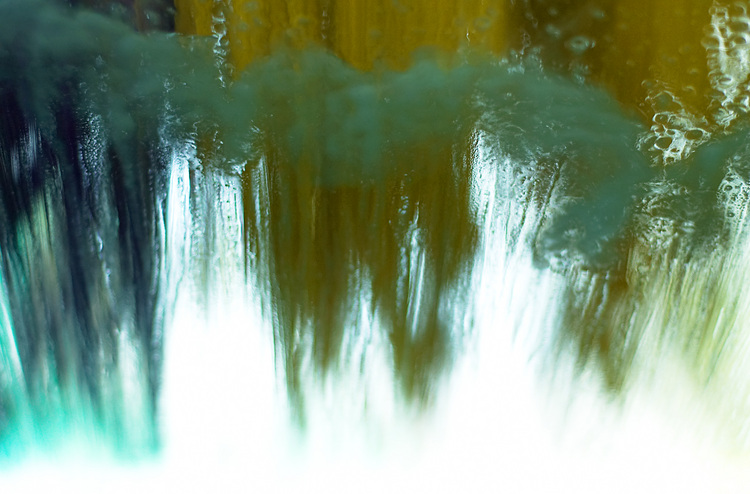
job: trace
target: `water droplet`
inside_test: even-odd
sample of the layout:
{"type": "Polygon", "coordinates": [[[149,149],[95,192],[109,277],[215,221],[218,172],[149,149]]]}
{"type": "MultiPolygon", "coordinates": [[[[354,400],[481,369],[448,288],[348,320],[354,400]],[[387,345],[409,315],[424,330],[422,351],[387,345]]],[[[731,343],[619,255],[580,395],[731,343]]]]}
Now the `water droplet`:
{"type": "Polygon", "coordinates": [[[703,139],[705,135],[705,131],[704,130],[695,128],[697,129],[691,129],[685,132],[685,137],[689,140],[699,140],[703,139]]]}
{"type": "Polygon", "coordinates": [[[721,45],[721,41],[715,33],[711,33],[711,34],[707,36],[703,39],[702,44],[706,50],[712,51],[716,51],[720,49],[721,45]]]}
{"type": "Polygon", "coordinates": [[[485,16],[481,16],[474,21],[475,28],[480,32],[487,31],[492,25],[492,21],[489,17],[485,16]]]}
{"type": "Polygon", "coordinates": [[[723,74],[716,79],[716,82],[717,86],[725,88],[732,87],[734,84],[734,77],[731,75],[727,74],[723,74]]]}
{"type": "Polygon", "coordinates": [[[553,24],[548,24],[545,29],[546,33],[551,37],[554,39],[558,39],[562,36],[562,32],[560,28],[553,24]]]}
{"type": "Polygon", "coordinates": [[[566,42],[566,47],[575,54],[580,55],[595,45],[595,41],[587,36],[580,35],[574,37],[570,39],[566,42]]]}
{"type": "Polygon", "coordinates": [[[602,9],[597,7],[593,7],[590,12],[592,17],[593,18],[597,20],[602,20],[606,18],[607,16],[606,12],[602,9]]]}
{"type": "Polygon", "coordinates": [[[655,147],[660,150],[664,151],[668,150],[671,146],[673,141],[671,137],[665,136],[659,138],[655,141],[654,146],[655,147]]]}

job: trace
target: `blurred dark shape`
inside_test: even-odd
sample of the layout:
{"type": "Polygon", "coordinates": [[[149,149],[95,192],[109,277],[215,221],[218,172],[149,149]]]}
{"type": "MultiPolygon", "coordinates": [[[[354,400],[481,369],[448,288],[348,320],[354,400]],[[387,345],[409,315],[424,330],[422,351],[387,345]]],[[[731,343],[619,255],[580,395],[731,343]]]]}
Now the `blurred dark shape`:
{"type": "Polygon", "coordinates": [[[61,0],[68,2],[71,6],[91,9],[125,23],[142,32],[159,31],[174,32],[174,25],[175,8],[173,0],[61,0]]]}
{"type": "MultiPolygon", "coordinates": [[[[74,412],[85,402],[92,408],[98,425],[126,451],[157,446],[156,412],[161,366],[161,336],[165,308],[159,305],[161,254],[163,209],[155,206],[164,200],[166,164],[158,150],[132,136],[132,153],[122,156],[104,140],[91,142],[100,130],[75,108],[77,96],[72,90],[56,112],[54,134],[41,133],[33,116],[17,102],[15,93],[4,88],[2,95],[0,166],[3,193],[0,205],[0,245],[14,334],[32,417],[18,418],[42,424],[55,409],[74,412]],[[127,408],[122,365],[137,365],[145,375],[148,432],[144,438],[127,432],[120,409],[127,408]],[[132,345],[138,358],[136,363],[120,361],[124,345],[132,345]]],[[[3,407],[21,406],[3,402],[3,407]]]]}

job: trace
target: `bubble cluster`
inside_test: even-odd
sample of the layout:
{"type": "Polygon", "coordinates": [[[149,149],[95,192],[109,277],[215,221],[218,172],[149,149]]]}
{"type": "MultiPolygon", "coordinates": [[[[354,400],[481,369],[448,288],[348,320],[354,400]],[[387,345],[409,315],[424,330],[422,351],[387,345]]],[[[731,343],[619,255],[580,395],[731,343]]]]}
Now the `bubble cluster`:
{"type": "Polygon", "coordinates": [[[750,85],[747,80],[750,75],[750,18],[745,5],[737,3],[730,7],[715,4],[710,10],[711,22],[706,31],[703,45],[706,50],[709,71],[708,75],[710,83],[715,92],[713,96],[713,117],[719,127],[728,127],[741,114],[747,113],[750,109],[750,85]]]}
{"type": "Polygon", "coordinates": [[[718,194],[718,202],[724,214],[725,227],[732,238],[741,232],[747,215],[748,203],[750,199],[750,183],[747,178],[747,174],[743,174],[739,168],[740,163],[739,160],[732,160],[726,175],[723,180],[719,188],[718,194]]]}
{"type": "Polygon", "coordinates": [[[652,108],[654,114],[649,132],[643,139],[641,143],[642,147],[654,153],[661,164],[669,165],[680,161],[691,153],[696,147],[709,140],[708,123],[705,118],[696,116],[690,112],[680,98],[672,91],[663,87],[664,83],[653,81],[647,81],[646,85],[653,87],[646,99],[647,104],[652,108]]]}
{"type": "Polygon", "coordinates": [[[686,211],[684,204],[689,194],[687,188],[670,181],[656,181],[648,184],[648,189],[638,205],[638,212],[636,216],[635,235],[641,245],[647,246],[650,252],[665,252],[674,244],[691,236],[695,227],[694,223],[686,211]]]}

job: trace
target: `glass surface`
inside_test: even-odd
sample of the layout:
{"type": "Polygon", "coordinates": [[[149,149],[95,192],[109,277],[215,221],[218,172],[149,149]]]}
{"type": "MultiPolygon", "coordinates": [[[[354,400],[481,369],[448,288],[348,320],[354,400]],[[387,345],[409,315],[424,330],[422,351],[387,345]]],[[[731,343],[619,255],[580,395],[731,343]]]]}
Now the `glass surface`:
{"type": "Polygon", "coordinates": [[[426,1],[244,0],[6,0],[0,4],[0,488],[42,490],[46,479],[90,491],[114,481],[124,491],[181,485],[214,490],[320,489],[349,492],[353,482],[375,491],[652,492],[738,492],[750,479],[750,297],[746,288],[750,265],[746,220],[750,174],[746,116],[750,99],[750,19],[745,2],[505,0],[426,1]]]}

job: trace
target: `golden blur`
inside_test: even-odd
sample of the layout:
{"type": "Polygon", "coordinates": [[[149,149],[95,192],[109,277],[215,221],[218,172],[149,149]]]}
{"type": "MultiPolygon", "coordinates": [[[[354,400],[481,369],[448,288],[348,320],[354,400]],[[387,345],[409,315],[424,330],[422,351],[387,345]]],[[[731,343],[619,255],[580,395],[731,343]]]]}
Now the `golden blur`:
{"type": "Polygon", "coordinates": [[[431,48],[446,52],[453,52],[466,45],[498,52],[504,51],[507,40],[504,0],[429,1],[421,0],[387,2],[367,0],[350,1],[322,0],[292,0],[286,1],[264,0],[176,0],[176,28],[179,32],[202,35],[215,35],[218,23],[225,29],[231,53],[229,60],[238,71],[252,61],[267,55],[281,46],[301,48],[317,45],[328,49],[354,67],[367,70],[380,63],[392,68],[407,69],[414,51],[424,48],[431,48]]]}
{"type": "Polygon", "coordinates": [[[705,115],[708,109],[705,100],[709,91],[704,34],[711,20],[710,9],[713,1],[679,2],[662,0],[654,2],[641,1],[621,2],[608,0],[576,2],[561,0],[526,2],[527,6],[517,7],[514,18],[529,37],[527,42],[532,46],[540,48],[545,62],[561,70],[580,69],[595,82],[603,84],[626,106],[637,109],[649,120],[654,114],[647,101],[653,96],[653,85],[657,84],[676,92],[678,97],[697,115],[705,115]]]}
{"type": "MultiPolygon", "coordinates": [[[[314,139],[306,143],[299,162],[294,164],[283,144],[273,137],[273,122],[269,122],[262,160],[247,166],[243,174],[246,239],[258,282],[268,287],[268,305],[272,308],[277,352],[282,358],[290,398],[302,410],[304,361],[310,357],[319,371],[327,372],[341,363],[347,333],[357,333],[358,322],[351,318],[362,293],[370,293],[371,318],[386,331],[395,376],[406,399],[423,404],[433,397],[433,384],[449,364],[463,315],[446,309],[447,302],[456,302],[457,287],[467,275],[477,244],[477,230],[471,207],[471,180],[475,143],[470,134],[451,142],[436,138],[414,143],[404,151],[389,153],[387,159],[396,164],[384,179],[352,185],[321,185],[320,168],[346,169],[346,163],[319,162],[323,153],[314,139]]],[[[206,2],[178,0],[176,26],[183,34],[214,35],[226,50],[227,72],[237,75],[244,66],[278,49],[324,47],[356,68],[367,70],[376,67],[406,69],[419,48],[452,54],[469,42],[494,51],[504,50],[504,10],[497,1],[440,2],[381,2],[255,1],[206,2]]],[[[199,146],[201,154],[211,154],[204,144],[199,146]]]]}
{"type": "Polygon", "coordinates": [[[621,2],[610,0],[589,0],[581,2],[565,0],[517,2],[509,22],[524,35],[511,34],[511,46],[518,50],[536,48],[547,67],[580,75],[595,84],[602,84],[628,110],[637,112],[652,131],[648,149],[661,164],[670,164],[683,158],[712,135],[731,129],[739,113],[747,113],[749,92],[746,86],[748,74],[741,61],[746,59],[750,34],[750,19],[744,2],[718,2],[710,0],[683,2],[666,0],[621,2]]]}
{"type": "MultiPolygon", "coordinates": [[[[343,345],[357,333],[357,316],[362,310],[360,294],[371,293],[370,315],[383,328],[387,328],[387,340],[392,349],[394,371],[405,397],[424,403],[432,397],[432,384],[449,362],[454,342],[450,339],[456,319],[441,307],[469,269],[478,235],[469,207],[470,181],[466,179],[472,166],[471,146],[445,142],[433,159],[432,172],[417,177],[392,175],[381,182],[331,187],[319,186],[309,164],[292,166],[282,146],[268,145],[262,162],[246,169],[243,182],[247,242],[255,260],[251,270],[262,278],[258,282],[268,285],[278,348],[283,358],[288,389],[295,404],[301,405],[304,364],[310,350],[316,369],[325,372],[341,365],[343,345]]],[[[416,156],[393,158],[403,160],[420,158],[418,150],[416,156]]]]}
{"type": "MultiPolygon", "coordinates": [[[[731,129],[748,106],[747,74],[733,62],[747,51],[750,24],[743,5],[706,0],[692,2],[640,0],[457,1],[287,0],[176,0],[178,32],[215,37],[227,64],[226,73],[236,74],[249,64],[280,49],[322,47],[359,70],[407,69],[420,49],[450,56],[469,51],[504,56],[510,52],[539,57],[545,67],[606,87],[627,111],[637,113],[650,130],[644,149],[652,155],[655,167],[676,163],[710,138],[731,129]]],[[[477,145],[469,130],[454,142],[415,142],[406,153],[388,156],[394,172],[383,181],[344,186],[321,186],[315,161],[292,164],[287,150],[272,138],[266,140],[263,158],[247,166],[243,176],[247,244],[260,276],[265,276],[276,317],[277,338],[292,396],[301,401],[299,380],[305,351],[301,341],[312,341],[313,359],[323,371],[338,365],[347,328],[356,326],[350,316],[359,293],[370,290],[375,318],[386,329],[392,349],[394,370],[409,398],[428,399],[432,380],[449,360],[459,314],[445,315],[445,300],[468,275],[477,242],[477,220],[471,209],[471,181],[477,145]],[[419,174],[403,174],[414,160],[431,161],[419,174]],[[415,279],[414,264],[425,261],[426,272],[415,279]]],[[[617,272],[599,274],[577,269],[570,276],[568,303],[560,320],[562,344],[572,343],[582,363],[597,362],[609,390],[622,391],[646,327],[657,325],[642,306],[658,294],[672,310],[661,327],[674,329],[685,322],[678,308],[691,303],[679,289],[699,260],[688,260],[670,243],[656,245],[645,233],[663,218],[644,209],[617,272]],[[683,259],[685,266],[673,272],[674,259],[683,259]]],[[[718,321],[696,317],[692,334],[713,331],[718,321]]],[[[721,281],[707,276],[702,286],[709,292],[722,292],[721,281]]],[[[320,154],[310,141],[302,157],[320,154]]]]}
{"type": "MultiPolygon", "coordinates": [[[[681,356],[699,386],[716,400],[712,404],[727,414],[746,413],[747,386],[731,376],[741,367],[745,312],[740,285],[747,267],[736,219],[726,198],[719,199],[726,210],[714,211],[713,225],[696,225],[674,214],[670,201],[679,201],[684,192],[673,186],[668,193],[646,193],[623,247],[623,261],[616,270],[604,273],[575,269],[570,273],[559,325],[560,346],[573,349],[580,369],[596,364],[604,387],[622,397],[638,371],[650,373],[660,359],[673,352],[681,356]],[[694,245],[700,234],[713,239],[709,248],[694,245]],[[725,389],[736,389],[738,400],[727,400],[725,389]]],[[[530,47],[535,47],[544,65],[602,85],[628,110],[636,112],[650,130],[641,148],[651,155],[654,166],[668,167],[688,157],[713,136],[718,138],[746,125],[749,93],[746,59],[749,52],[750,20],[745,2],[695,1],[591,1],[529,2],[515,10],[510,22],[520,25],[530,47]]],[[[730,435],[746,437],[746,433],[731,429],[742,421],[726,418],[730,435]]],[[[723,185],[720,189],[746,194],[745,185],[723,185]]],[[[519,50],[525,49],[518,39],[510,45],[519,50]]]]}
{"type": "Polygon", "coordinates": [[[384,2],[367,0],[342,1],[328,0],[176,0],[176,31],[189,34],[226,37],[231,65],[236,71],[281,47],[301,48],[319,46],[329,50],[354,67],[364,70],[379,66],[400,69],[408,68],[416,52],[426,49],[449,54],[465,48],[504,55],[509,47],[522,52],[534,48],[541,49],[544,61],[562,70],[583,69],[587,77],[608,87],[623,105],[637,110],[649,121],[661,110],[656,96],[666,90],[695,120],[714,123],[711,113],[716,110],[716,92],[721,90],[721,51],[727,56],[748,33],[746,10],[741,3],[703,1],[689,2],[637,0],[625,3],[613,0],[558,0],[515,2],[508,0],[431,1],[421,0],[384,2]]]}

